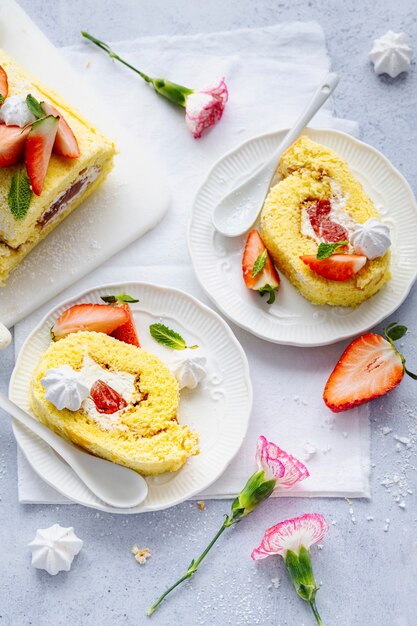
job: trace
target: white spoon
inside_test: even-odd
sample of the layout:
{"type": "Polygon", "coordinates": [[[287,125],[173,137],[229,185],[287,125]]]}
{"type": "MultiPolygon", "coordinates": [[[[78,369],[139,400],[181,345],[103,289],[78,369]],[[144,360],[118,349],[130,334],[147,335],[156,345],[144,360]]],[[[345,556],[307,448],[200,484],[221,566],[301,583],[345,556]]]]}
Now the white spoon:
{"type": "Polygon", "coordinates": [[[10,332],[0,321],[0,350],[2,350],[6,348],[11,342],[12,337],[10,332]]]}
{"type": "Polygon", "coordinates": [[[77,475],[92,492],[105,503],[118,508],[130,508],[139,504],[145,500],[148,492],[148,487],[145,479],[133,470],[89,454],[83,451],[54,433],[48,428],[28,414],[2,394],[0,394],[0,407],[20,422],[53,448],[70,466],[77,475]]]}
{"type": "Polygon", "coordinates": [[[244,182],[236,187],[222,199],[215,209],[212,218],[213,224],[217,231],[228,237],[238,236],[246,232],[255,222],[262,208],[266,196],[272,184],[278,162],[282,154],[298,137],[307,124],[326,101],[336,87],[339,81],[339,76],[335,73],[328,73],[318,88],[309,104],[298,119],[292,129],[288,131],[287,135],[268,161],[262,164],[246,178],[244,182]]]}

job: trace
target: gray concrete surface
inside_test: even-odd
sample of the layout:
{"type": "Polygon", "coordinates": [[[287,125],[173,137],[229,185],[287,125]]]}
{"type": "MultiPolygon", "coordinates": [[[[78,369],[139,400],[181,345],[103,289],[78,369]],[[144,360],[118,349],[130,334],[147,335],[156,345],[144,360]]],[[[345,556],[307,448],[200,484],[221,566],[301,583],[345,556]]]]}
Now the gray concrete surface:
{"type": "MultiPolygon", "coordinates": [[[[323,585],[318,595],[318,604],[326,626],[412,626],[416,625],[415,578],[417,572],[416,509],[416,480],[416,457],[413,441],[417,441],[416,384],[407,379],[394,393],[372,404],[372,501],[353,501],[353,514],[344,500],[272,500],[237,527],[227,533],[195,578],[166,603],[149,623],[164,626],[172,624],[218,626],[229,625],[298,626],[314,623],[308,609],[290,587],[281,560],[271,559],[255,564],[247,557],[265,529],[280,519],[309,511],[320,511],[333,523],[321,551],[314,550],[316,577],[323,585]],[[412,439],[409,448],[395,440],[395,435],[412,439]],[[280,577],[280,586],[277,590],[271,580],[280,577]],[[385,436],[380,429],[385,426],[393,429],[385,436]],[[382,485],[387,474],[394,484],[382,485]],[[404,499],[405,509],[398,506],[404,499]]],[[[229,505],[225,502],[209,502],[202,513],[193,502],[163,512],[132,517],[111,516],[73,506],[24,506],[17,504],[16,479],[16,448],[8,419],[2,414],[0,424],[0,624],[11,626],[44,626],[55,625],[98,626],[140,625],[148,623],[144,611],[167,584],[186,567],[192,556],[196,556],[216,529],[229,505]],[[31,568],[27,545],[37,529],[56,522],[73,526],[86,543],[70,574],[52,578],[31,568]],[[140,568],[128,552],[133,543],[151,548],[152,556],[146,565],[140,568]]],[[[417,148],[416,135],[417,71],[415,65],[410,75],[394,80],[375,77],[366,58],[374,37],[390,28],[407,32],[413,45],[417,43],[417,14],[413,0],[349,1],[310,0],[212,0],[206,3],[188,0],[21,0],[21,4],[57,47],[78,42],[81,28],[100,34],[106,40],[126,39],[142,35],[188,33],[264,25],[285,20],[318,20],[324,28],[335,69],[343,76],[335,97],[337,115],[360,121],[362,138],[384,152],[417,190],[417,148]]],[[[412,329],[404,347],[410,365],[417,369],[417,287],[392,319],[407,324],[412,329]]],[[[13,364],[13,347],[0,355],[0,391],[6,391],[13,364]]]]}

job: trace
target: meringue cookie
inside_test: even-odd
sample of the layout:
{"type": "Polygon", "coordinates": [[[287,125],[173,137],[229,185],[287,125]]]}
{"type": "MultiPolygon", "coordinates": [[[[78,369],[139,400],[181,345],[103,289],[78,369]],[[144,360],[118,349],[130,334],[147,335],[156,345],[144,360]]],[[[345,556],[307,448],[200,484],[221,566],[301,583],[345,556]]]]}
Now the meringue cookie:
{"type": "Polygon", "coordinates": [[[391,244],[390,233],[389,227],[375,218],[371,218],[362,224],[357,224],[350,238],[350,242],[353,247],[356,254],[365,255],[368,259],[372,259],[384,256],[391,244]]]}
{"type": "Polygon", "coordinates": [[[45,529],[38,529],[34,540],[28,544],[32,553],[32,565],[36,568],[45,570],[51,575],[55,575],[61,571],[69,571],[75,555],[79,554],[84,542],[75,535],[73,527],[66,528],[62,527],[58,524],[45,529]]]}
{"type": "Polygon", "coordinates": [[[412,55],[412,49],[408,44],[405,33],[396,33],[390,30],[385,35],[375,40],[369,56],[373,63],[375,71],[378,75],[385,73],[394,78],[403,72],[407,72],[410,68],[412,55]]]}
{"type": "Polygon", "coordinates": [[[28,124],[32,124],[37,118],[29,109],[26,103],[26,100],[20,96],[9,96],[4,102],[0,109],[0,121],[10,126],[11,125],[22,127],[28,124]]]}
{"type": "Polygon", "coordinates": [[[184,349],[176,360],[172,362],[170,366],[179,384],[181,389],[186,387],[192,389],[196,388],[199,383],[206,377],[206,365],[207,361],[206,357],[202,355],[200,350],[192,349],[184,349]]]}
{"type": "Polygon", "coordinates": [[[67,409],[71,411],[75,411],[79,410],[84,400],[89,396],[90,388],[86,382],[82,374],[76,371],[68,365],[64,365],[58,368],[48,370],[44,378],[41,379],[41,384],[46,389],[45,398],[55,406],[59,410],[67,409]]]}

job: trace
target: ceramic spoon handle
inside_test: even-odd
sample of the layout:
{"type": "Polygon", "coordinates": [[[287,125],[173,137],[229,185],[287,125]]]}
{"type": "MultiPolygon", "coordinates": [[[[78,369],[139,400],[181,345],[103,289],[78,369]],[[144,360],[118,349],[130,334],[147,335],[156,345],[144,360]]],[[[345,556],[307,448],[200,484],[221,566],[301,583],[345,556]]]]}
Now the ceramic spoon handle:
{"type": "Polygon", "coordinates": [[[4,349],[5,348],[10,344],[12,337],[10,332],[0,321],[0,350],[4,349]]]}

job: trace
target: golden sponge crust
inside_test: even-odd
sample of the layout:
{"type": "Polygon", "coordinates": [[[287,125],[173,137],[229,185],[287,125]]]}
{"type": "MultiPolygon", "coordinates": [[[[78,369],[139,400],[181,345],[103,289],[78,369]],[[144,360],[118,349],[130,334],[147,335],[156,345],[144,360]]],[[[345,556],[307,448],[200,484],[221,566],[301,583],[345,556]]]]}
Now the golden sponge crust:
{"type": "Polygon", "coordinates": [[[364,268],[349,280],[341,282],[325,279],[314,272],[300,259],[300,255],[317,253],[317,241],[301,233],[302,206],[304,202],[313,199],[329,199],[332,195],[332,181],[336,181],[346,199],[345,211],[351,216],[356,223],[363,223],[371,217],[379,217],[376,207],[351,172],[347,164],[330,149],[314,142],[306,136],[301,136],[282,156],[277,168],[282,180],[270,190],[261,214],[261,235],[278,268],[308,300],[317,305],[327,304],[335,306],[357,306],[376,293],[389,279],[389,251],[384,257],[368,260],[364,268]]]}
{"type": "Polygon", "coordinates": [[[126,466],[146,475],[178,470],[190,456],[198,453],[198,436],[190,431],[187,426],[178,424],[177,415],[179,400],[179,386],[170,370],[153,354],[100,333],[90,332],[77,332],[52,344],[41,358],[33,375],[30,393],[32,410],[38,419],[60,435],[70,440],[98,456],[126,466]],[[144,398],[138,405],[128,408],[122,412],[115,428],[105,430],[83,411],[58,410],[44,398],[45,390],[40,381],[49,369],[67,364],[79,371],[86,354],[102,366],[117,371],[123,371],[135,375],[144,398]]]}

